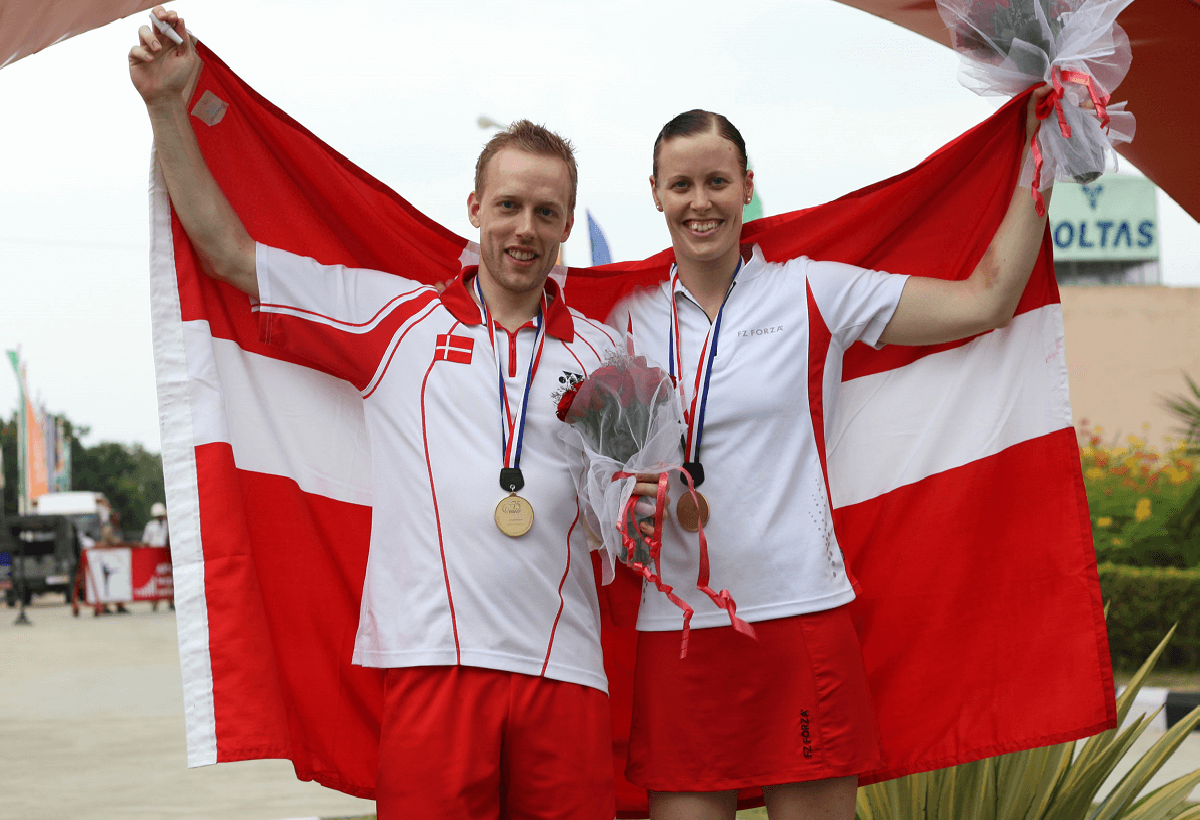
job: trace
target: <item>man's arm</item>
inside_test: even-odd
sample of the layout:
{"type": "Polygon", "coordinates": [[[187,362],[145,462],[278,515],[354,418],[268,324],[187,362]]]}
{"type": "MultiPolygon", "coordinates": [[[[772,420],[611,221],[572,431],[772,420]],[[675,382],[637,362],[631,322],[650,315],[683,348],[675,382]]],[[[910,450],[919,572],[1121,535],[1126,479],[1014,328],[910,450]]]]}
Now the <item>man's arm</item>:
{"type": "Polygon", "coordinates": [[[130,79],[146,104],[154,135],[158,160],[176,213],[199,255],[206,273],[230,284],[257,299],[259,295],[255,261],[255,244],[208,169],[191,126],[186,105],[198,79],[202,66],[182,19],[173,11],[168,11],[159,6],[152,11],[154,15],[174,28],[184,41],[177,47],[146,25],[139,30],[140,43],[129,52],[130,79]]]}
{"type": "MultiPolygon", "coordinates": [[[[904,345],[929,345],[963,338],[1005,326],[1011,321],[1039,253],[1046,225],[1046,216],[1037,216],[1033,200],[1027,187],[1018,187],[1013,194],[1007,211],[983,257],[967,280],[948,281],[924,277],[909,277],[895,312],[881,337],[881,342],[904,345]]],[[[1052,90],[1047,86],[1035,91],[1028,102],[1026,124],[1026,152],[1037,126],[1036,104],[1052,90]]],[[[1047,191],[1044,198],[1048,207],[1051,192],[1047,191]]]]}

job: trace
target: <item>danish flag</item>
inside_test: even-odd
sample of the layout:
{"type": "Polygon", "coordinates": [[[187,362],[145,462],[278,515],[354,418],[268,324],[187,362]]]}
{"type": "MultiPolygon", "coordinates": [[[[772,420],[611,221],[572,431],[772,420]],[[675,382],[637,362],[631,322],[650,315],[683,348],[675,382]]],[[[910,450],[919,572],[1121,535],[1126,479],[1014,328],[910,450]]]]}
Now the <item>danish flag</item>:
{"type": "Polygon", "coordinates": [[[439,334],[436,339],[434,360],[439,361],[443,360],[457,363],[470,364],[472,357],[474,340],[470,337],[450,334],[439,334]]]}
{"type": "MultiPolygon", "coordinates": [[[[827,439],[828,471],[839,542],[860,588],[850,608],[860,640],[886,766],[859,778],[865,783],[1085,736],[1116,725],[1113,680],[1076,437],[1071,424],[1060,306],[1047,231],[1041,255],[1010,327],[966,341],[930,348],[853,346],[844,357],[839,406],[827,439]]],[[[352,665],[350,650],[359,622],[372,513],[368,435],[359,390],[261,341],[257,316],[242,292],[206,276],[170,207],[164,180],[154,171],[151,296],[190,766],[264,757],[291,759],[298,777],[363,797],[374,797],[384,671],[352,665]]],[[[204,67],[194,98],[210,93],[230,106],[218,125],[191,118],[208,166],[250,232],[258,241],[330,263],[390,272],[428,284],[448,280],[477,260],[477,247],[435,223],[254,92],[201,44],[204,67]]],[[[751,221],[741,235],[773,262],[808,256],[890,271],[953,278],[966,275],[983,255],[1018,183],[1026,96],[1022,96],[909,171],[816,208],[751,221]]],[[[647,795],[623,777],[632,704],[635,633],[618,598],[637,606],[642,582],[627,572],[600,596],[620,817],[646,818],[647,795]]],[[[648,259],[568,272],[565,288],[573,309],[596,320],[633,288],[658,286],[670,275],[670,250],[648,259]]],[[[446,334],[436,339],[433,361],[471,362],[472,337],[446,334]]],[[[742,808],[762,803],[761,795],[746,793],[742,808]]]]}

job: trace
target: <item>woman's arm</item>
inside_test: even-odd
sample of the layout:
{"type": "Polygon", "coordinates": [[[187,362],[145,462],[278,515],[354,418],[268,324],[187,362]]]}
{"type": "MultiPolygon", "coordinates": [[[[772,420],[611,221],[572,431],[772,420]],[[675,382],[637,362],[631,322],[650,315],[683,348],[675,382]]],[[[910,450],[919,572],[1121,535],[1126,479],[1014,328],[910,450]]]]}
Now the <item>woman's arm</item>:
{"type": "MultiPolygon", "coordinates": [[[[1019,187],[1013,193],[1006,213],[985,253],[968,279],[951,281],[915,276],[908,279],[895,312],[881,337],[884,343],[906,345],[930,345],[963,338],[1005,326],[1011,321],[1041,248],[1047,217],[1037,215],[1034,202],[1027,188],[1019,187]]],[[[1035,90],[1028,101],[1026,124],[1026,152],[1037,128],[1036,108],[1039,101],[1052,91],[1050,86],[1035,90]]],[[[1051,191],[1047,191],[1044,197],[1048,205],[1051,191]]]]}

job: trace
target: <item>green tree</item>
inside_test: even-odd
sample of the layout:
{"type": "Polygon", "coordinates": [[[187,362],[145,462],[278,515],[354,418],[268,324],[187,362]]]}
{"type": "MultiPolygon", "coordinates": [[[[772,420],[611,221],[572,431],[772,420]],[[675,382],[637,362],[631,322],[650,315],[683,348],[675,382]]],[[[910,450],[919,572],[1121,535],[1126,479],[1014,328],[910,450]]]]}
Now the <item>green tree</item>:
{"type": "Polygon", "coordinates": [[[120,525],[127,537],[137,538],[148,519],[150,507],[156,501],[165,501],[165,493],[161,457],[144,449],[140,444],[128,445],[112,442],[103,442],[91,447],[82,447],[75,438],[72,442],[72,484],[74,488],[103,492],[120,516],[120,525]]]}
{"type": "Polygon", "coordinates": [[[0,498],[0,513],[7,514],[15,514],[17,510],[18,482],[17,457],[17,415],[15,411],[12,417],[9,421],[0,420],[0,453],[3,463],[3,492],[0,498]]]}
{"type": "MultiPolygon", "coordinates": [[[[102,442],[88,448],[80,441],[91,432],[89,427],[75,425],[65,418],[64,425],[72,450],[72,489],[102,492],[107,497],[120,518],[120,525],[127,537],[137,538],[148,520],[150,507],[154,502],[166,500],[160,454],[149,452],[139,444],[129,445],[113,442],[102,442]]],[[[17,417],[15,412],[12,419],[0,425],[0,444],[3,448],[4,470],[3,512],[9,515],[16,514],[18,487],[17,462],[17,417]]]]}

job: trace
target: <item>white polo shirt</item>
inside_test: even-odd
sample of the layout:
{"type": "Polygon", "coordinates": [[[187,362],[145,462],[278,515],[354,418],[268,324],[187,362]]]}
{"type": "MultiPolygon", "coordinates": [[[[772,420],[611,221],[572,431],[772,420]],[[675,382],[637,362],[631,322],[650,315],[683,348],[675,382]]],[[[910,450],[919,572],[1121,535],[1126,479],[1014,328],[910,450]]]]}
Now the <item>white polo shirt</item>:
{"type": "MultiPolygon", "coordinates": [[[[710,503],[711,517],[705,529],[710,557],[710,587],[728,589],[737,604],[737,615],[752,623],[841,606],[854,598],[834,531],[825,468],[825,438],[840,383],[843,351],[856,340],[875,345],[896,308],[907,277],[801,257],[782,264],[766,262],[756,245],[726,300],[711,376],[699,459],[706,477],[700,489],[710,503]]],[[[665,367],[668,357],[671,298],[677,303],[686,401],[690,404],[699,356],[712,323],[681,282],[672,293],[670,279],[659,287],[630,295],[616,307],[608,322],[621,330],[631,326],[637,350],[665,367]]],[[[666,524],[660,571],[665,582],[695,609],[692,627],[728,626],[728,616],[695,588],[699,565],[698,537],[681,529],[673,518],[666,524]]],[[[649,586],[643,594],[637,629],[644,631],[681,630],[682,611],[649,586]]],[[[687,489],[677,481],[671,482],[672,505],[687,489]]]]}
{"type": "MultiPolygon", "coordinates": [[[[554,394],[567,379],[587,375],[613,347],[617,333],[566,308],[555,282],[547,279],[546,340],[530,392],[520,467],[526,484],[520,493],[535,509],[533,528],[514,539],[498,531],[494,518],[495,505],[507,496],[498,483],[502,465],[500,393],[489,333],[478,305],[466,286],[477,270],[468,267],[440,296],[435,289],[388,273],[331,266],[259,244],[257,252],[260,330],[264,342],[280,346],[360,389],[371,443],[373,502],[371,541],[353,661],[367,667],[466,665],[538,675],[607,690],[600,645],[599,613],[592,565],[578,510],[568,454],[559,437],[554,394]]],[[[521,401],[536,334],[533,322],[511,334],[497,327],[495,345],[513,407],[521,401]]]]}

